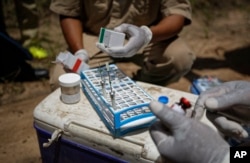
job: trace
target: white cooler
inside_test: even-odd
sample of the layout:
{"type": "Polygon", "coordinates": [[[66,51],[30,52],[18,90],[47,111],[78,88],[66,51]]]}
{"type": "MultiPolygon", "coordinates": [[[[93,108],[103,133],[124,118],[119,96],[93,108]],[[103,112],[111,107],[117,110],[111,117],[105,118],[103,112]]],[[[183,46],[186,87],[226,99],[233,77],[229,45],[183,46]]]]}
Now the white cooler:
{"type": "MultiPolygon", "coordinates": [[[[147,129],[136,131],[119,138],[114,138],[110,133],[83,93],[81,91],[81,100],[76,104],[65,104],[60,101],[60,89],[57,89],[36,106],[34,110],[34,128],[36,129],[42,160],[42,161],[47,163],[54,162],[64,162],[66,163],[71,162],[75,163],[80,162],[105,162],[109,163],[114,162],[161,162],[162,160],[153,142],[147,129]]],[[[192,94],[167,88],[140,82],[136,82],[140,86],[154,98],[157,100],[159,96],[164,95],[169,97],[169,105],[179,101],[180,97],[186,97],[193,105],[198,97],[192,94]]],[[[210,122],[205,117],[201,120],[214,128],[210,122]]]]}

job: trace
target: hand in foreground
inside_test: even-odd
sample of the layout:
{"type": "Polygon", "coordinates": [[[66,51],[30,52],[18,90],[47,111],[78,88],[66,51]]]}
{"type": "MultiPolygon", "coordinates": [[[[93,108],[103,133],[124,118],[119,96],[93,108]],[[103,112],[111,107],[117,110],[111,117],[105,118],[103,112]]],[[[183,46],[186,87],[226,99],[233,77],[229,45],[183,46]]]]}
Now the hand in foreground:
{"type": "Polygon", "coordinates": [[[208,118],[218,129],[221,132],[227,136],[238,138],[248,138],[248,133],[243,128],[240,124],[249,124],[250,120],[250,82],[244,81],[232,81],[224,83],[219,86],[215,87],[204,92],[200,95],[194,107],[194,118],[198,119],[203,115],[204,109],[208,109],[206,113],[208,118]]]}
{"type": "Polygon", "coordinates": [[[206,125],[193,119],[188,118],[177,113],[173,111],[167,106],[153,100],[150,105],[152,111],[156,116],[159,120],[152,125],[150,129],[150,133],[161,155],[165,158],[172,161],[179,163],[220,163],[224,160],[229,158],[229,146],[218,133],[216,133],[213,129],[206,125]]]}
{"type": "Polygon", "coordinates": [[[124,46],[118,47],[105,47],[104,44],[98,43],[96,44],[99,49],[113,57],[116,58],[131,57],[137,53],[142,47],[146,45],[150,42],[152,37],[152,33],[150,29],[146,26],[137,27],[137,26],[129,24],[122,24],[114,29],[115,31],[124,33],[128,35],[128,41],[124,46]]]}

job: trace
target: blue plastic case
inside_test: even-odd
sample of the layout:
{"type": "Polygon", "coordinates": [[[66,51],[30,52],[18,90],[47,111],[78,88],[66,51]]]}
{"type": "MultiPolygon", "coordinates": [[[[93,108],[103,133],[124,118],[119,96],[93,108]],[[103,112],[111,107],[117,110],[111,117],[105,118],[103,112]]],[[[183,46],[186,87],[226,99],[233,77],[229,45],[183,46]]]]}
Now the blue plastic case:
{"type": "Polygon", "coordinates": [[[198,95],[204,91],[208,90],[208,89],[219,85],[222,84],[222,81],[215,77],[211,76],[204,76],[204,77],[196,79],[192,82],[192,84],[191,89],[190,87],[192,93],[198,95]]]}
{"type": "Polygon", "coordinates": [[[108,68],[104,66],[98,68],[87,70],[81,72],[82,84],[82,88],[84,93],[100,117],[114,137],[119,137],[136,130],[149,127],[153,123],[156,118],[151,111],[148,106],[152,99],[153,98],[149,95],[132,80],[117,68],[117,66],[111,63],[108,68]],[[110,92],[114,92],[113,97],[113,101],[110,96],[110,92]],[[102,80],[104,84],[100,84],[102,80]]]}

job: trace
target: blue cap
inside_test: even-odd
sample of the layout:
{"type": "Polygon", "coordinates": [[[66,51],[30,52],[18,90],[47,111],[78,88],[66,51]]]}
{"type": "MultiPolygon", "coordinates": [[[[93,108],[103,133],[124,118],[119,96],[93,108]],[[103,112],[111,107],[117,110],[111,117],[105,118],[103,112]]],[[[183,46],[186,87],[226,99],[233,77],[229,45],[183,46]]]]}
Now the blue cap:
{"type": "Polygon", "coordinates": [[[158,99],[158,101],[164,104],[167,104],[169,100],[167,96],[160,96],[158,99]]]}

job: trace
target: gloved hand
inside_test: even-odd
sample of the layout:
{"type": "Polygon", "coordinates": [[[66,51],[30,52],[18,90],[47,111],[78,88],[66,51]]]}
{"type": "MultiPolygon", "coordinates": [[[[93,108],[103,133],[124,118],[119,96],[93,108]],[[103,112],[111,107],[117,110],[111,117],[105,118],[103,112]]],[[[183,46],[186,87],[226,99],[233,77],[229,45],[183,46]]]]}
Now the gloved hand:
{"type": "Polygon", "coordinates": [[[244,81],[233,81],[224,83],[219,86],[215,87],[204,92],[200,95],[194,107],[195,114],[192,116],[198,120],[202,115],[205,109],[207,109],[207,116],[210,121],[218,128],[218,130],[227,136],[239,138],[244,138],[248,137],[248,134],[239,123],[245,124],[250,122],[250,82],[244,81]]]}
{"type": "Polygon", "coordinates": [[[229,146],[218,133],[216,133],[213,129],[206,125],[193,119],[188,118],[171,110],[168,106],[155,101],[150,102],[150,108],[159,120],[157,121],[151,126],[150,131],[151,136],[159,151],[161,155],[169,161],[170,160],[179,163],[221,163],[222,161],[229,160],[229,146]]]}
{"type": "Polygon", "coordinates": [[[152,33],[150,29],[146,26],[137,27],[137,26],[129,24],[123,24],[119,26],[115,28],[114,27],[114,31],[121,32],[128,34],[128,42],[122,47],[105,47],[104,44],[100,43],[96,43],[97,47],[104,52],[115,58],[131,57],[136,54],[139,50],[150,42],[152,38],[152,33]]]}
{"type": "Polygon", "coordinates": [[[76,51],[74,55],[82,60],[86,63],[88,63],[89,59],[89,57],[87,51],[85,49],[81,49],[77,51],[77,53],[76,51]]]}
{"type": "Polygon", "coordinates": [[[62,52],[58,55],[55,62],[63,64],[65,71],[75,72],[79,74],[80,74],[81,71],[89,69],[89,65],[87,64],[88,60],[88,55],[86,51],[86,50],[83,49],[76,51],[75,55],[74,55],[68,51],[62,52]]]}

